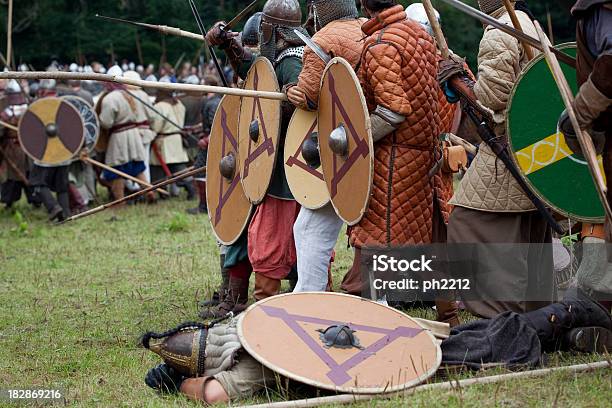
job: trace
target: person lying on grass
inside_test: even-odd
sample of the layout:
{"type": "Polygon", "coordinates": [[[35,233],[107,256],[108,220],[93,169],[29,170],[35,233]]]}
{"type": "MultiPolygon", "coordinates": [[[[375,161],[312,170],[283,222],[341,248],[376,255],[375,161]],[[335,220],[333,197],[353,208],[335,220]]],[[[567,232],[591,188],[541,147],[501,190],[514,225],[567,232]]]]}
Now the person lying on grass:
{"type": "MultiPolygon", "coordinates": [[[[603,352],[612,350],[612,319],[609,311],[576,288],[567,292],[562,302],[556,303],[535,311],[523,314],[505,312],[493,318],[469,322],[444,333],[436,331],[435,326],[422,326],[441,340],[442,366],[464,366],[477,370],[485,364],[497,363],[509,368],[531,368],[540,364],[542,353],[558,350],[572,350],[584,352],[603,352]]],[[[154,351],[162,338],[167,349],[173,348],[173,363],[165,362],[149,370],[145,378],[145,384],[161,393],[181,393],[191,399],[212,404],[240,400],[266,389],[274,388],[281,384],[280,375],[265,367],[257,361],[242,348],[237,332],[235,318],[226,323],[207,326],[189,322],[167,332],[159,334],[149,332],[143,336],[141,345],[154,351]],[[197,360],[186,358],[193,355],[193,343],[198,345],[197,360]],[[202,372],[202,376],[193,378],[188,372],[202,372]]]]}

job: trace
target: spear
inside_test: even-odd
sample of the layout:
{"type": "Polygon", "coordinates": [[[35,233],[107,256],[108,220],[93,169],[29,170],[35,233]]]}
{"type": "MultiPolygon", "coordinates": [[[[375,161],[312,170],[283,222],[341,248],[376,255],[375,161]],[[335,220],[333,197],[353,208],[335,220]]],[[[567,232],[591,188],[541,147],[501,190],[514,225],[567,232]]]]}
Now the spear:
{"type": "MultiPolygon", "coordinates": [[[[510,0],[503,0],[505,8],[509,15],[513,25],[516,30],[524,34],[522,27],[515,10],[510,0]]],[[[528,59],[531,61],[534,57],[533,51],[529,45],[525,40],[521,40],[521,43],[524,49],[528,59]]]]}
{"type": "Polygon", "coordinates": [[[15,163],[5,152],[1,146],[0,149],[0,161],[4,160],[7,164],[13,171],[24,185],[29,186],[29,182],[27,178],[24,174],[15,163]]]}
{"type": "Polygon", "coordinates": [[[7,55],[5,65],[10,69],[12,65],[12,42],[13,20],[13,0],[9,0],[8,7],[7,33],[7,55]]]}
{"type": "Polygon", "coordinates": [[[588,135],[584,130],[580,128],[573,105],[574,97],[570,87],[558,61],[555,55],[546,47],[547,39],[545,34],[538,22],[535,22],[535,26],[542,45],[544,50],[544,55],[551,73],[556,83],[577,137],[584,156],[586,160],[598,194],[605,211],[607,221],[612,221],[612,210],[607,199],[607,188],[605,179],[600,169],[592,139],[588,135]]]}
{"type": "MultiPolygon", "coordinates": [[[[129,180],[143,187],[149,188],[153,186],[149,183],[144,181],[130,175],[100,162],[90,158],[85,152],[80,158],[81,161],[85,162],[97,167],[115,174],[122,178],[129,180]]],[[[157,191],[162,194],[167,196],[171,195],[168,192],[162,189],[158,189],[157,191]]]]}
{"type": "Polygon", "coordinates": [[[556,55],[559,60],[575,68],[576,66],[576,59],[551,46],[543,46],[538,39],[532,37],[507,25],[484,13],[458,0],[440,0],[445,3],[465,13],[466,14],[479,20],[483,23],[494,27],[512,36],[521,41],[523,41],[533,47],[542,51],[546,48],[556,55]]]}
{"type": "Polygon", "coordinates": [[[173,177],[157,184],[127,196],[123,198],[100,206],[68,218],[59,224],[62,224],[80,219],[88,216],[93,215],[131,200],[137,198],[150,192],[174,183],[181,180],[195,175],[206,170],[205,166],[200,168],[196,168],[189,171],[173,177]]]}
{"type": "Polygon", "coordinates": [[[209,51],[213,61],[218,74],[222,82],[224,87],[228,87],[229,85],[214,50],[205,38],[206,32],[207,32],[203,24],[201,17],[193,0],[188,0],[193,14],[201,34],[204,39],[204,42],[209,51]]]}
{"type": "Polygon", "coordinates": [[[188,38],[200,41],[204,41],[204,36],[191,32],[183,30],[178,28],[165,25],[157,25],[138,22],[133,21],[125,19],[118,18],[105,16],[104,15],[96,14],[95,16],[106,20],[119,23],[123,23],[156,31],[160,32],[166,35],[170,35],[188,38]]]}
{"type": "Polygon", "coordinates": [[[168,90],[182,92],[190,92],[200,94],[214,93],[215,94],[230,95],[240,97],[249,97],[283,101],[287,101],[287,96],[281,92],[261,91],[236,88],[230,88],[206,85],[197,85],[178,83],[172,83],[156,82],[132,79],[105,74],[89,73],[84,73],[33,71],[35,72],[0,72],[0,79],[26,79],[30,80],[43,79],[68,80],[88,81],[111,82],[135,86],[148,89],[168,90]]]}
{"type": "Polygon", "coordinates": [[[231,20],[226,24],[223,26],[223,30],[227,32],[228,31],[230,30],[239,22],[249,13],[256,7],[260,0],[254,0],[231,20]]]}

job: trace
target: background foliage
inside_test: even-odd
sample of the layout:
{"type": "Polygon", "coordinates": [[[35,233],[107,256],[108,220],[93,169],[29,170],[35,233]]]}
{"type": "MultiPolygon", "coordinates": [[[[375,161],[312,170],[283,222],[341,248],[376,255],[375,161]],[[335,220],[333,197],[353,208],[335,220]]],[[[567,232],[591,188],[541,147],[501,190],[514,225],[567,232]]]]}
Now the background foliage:
{"type": "MultiPolygon", "coordinates": [[[[39,69],[46,67],[52,59],[67,62],[77,61],[83,64],[96,60],[105,64],[110,63],[113,55],[118,60],[125,58],[141,64],[153,63],[157,65],[163,59],[173,64],[184,54],[184,60],[196,60],[201,48],[197,42],[179,37],[165,37],[158,33],[137,29],[133,27],[111,23],[95,17],[95,13],[157,24],[163,24],[197,32],[197,27],[189,7],[187,0],[14,0],[14,46],[16,63],[25,62],[39,69]],[[141,53],[140,57],[136,42],[140,43],[141,53]]],[[[433,1],[442,16],[443,28],[454,51],[468,58],[473,67],[479,40],[482,34],[482,27],[476,20],[461,13],[439,1],[433,1]]],[[[570,1],[544,0],[528,0],[528,4],[543,26],[547,27],[547,9],[551,12],[555,43],[574,40],[574,25],[569,15],[570,1]]],[[[210,26],[219,19],[229,19],[250,2],[250,0],[196,0],[205,25],[210,26]]],[[[7,12],[7,0],[0,0],[0,24],[6,28],[7,12]]],[[[0,48],[4,53],[6,44],[6,31],[1,29],[0,48]]],[[[471,5],[476,5],[476,0],[467,0],[471,5]]],[[[413,1],[402,0],[405,6],[413,1]]]]}

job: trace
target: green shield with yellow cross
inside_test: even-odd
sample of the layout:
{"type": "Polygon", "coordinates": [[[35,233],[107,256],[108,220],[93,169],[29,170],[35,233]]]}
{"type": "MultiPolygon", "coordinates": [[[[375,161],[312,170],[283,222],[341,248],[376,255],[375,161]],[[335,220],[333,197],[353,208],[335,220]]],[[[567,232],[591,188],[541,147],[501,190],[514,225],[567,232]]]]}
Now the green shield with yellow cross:
{"type": "MultiPolygon", "coordinates": [[[[516,83],[510,98],[506,124],[510,148],[514,160],[526,181],[538,197],[555,211],[563,216],[579,221],[594,223],[604,223],[604,210],[601,204],[586,161],[581,157],[575,155],[567,145],[557,126],[559,117],[565,108],[560,93],[543,55],[539,55],[527,66],[516,83]]],[[[565,75],[575,94],[578,90],[575,69],[565,64],[561,63],[565,75]]],[[[572,56],[576,56],[576,45],[572,43],[555,47],[572,56]]],[[[600,167],[602,162],[599,156],[600,167]]]]}

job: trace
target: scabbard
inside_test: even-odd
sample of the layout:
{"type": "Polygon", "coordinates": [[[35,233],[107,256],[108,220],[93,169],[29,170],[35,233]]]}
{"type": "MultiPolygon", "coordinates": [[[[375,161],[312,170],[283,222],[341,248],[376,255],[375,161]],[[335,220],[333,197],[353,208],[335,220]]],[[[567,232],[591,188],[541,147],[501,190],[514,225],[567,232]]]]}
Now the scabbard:
{"type": "Polygon", "coordinates": [[[479,135],[483,141],[489,146],[496,156],[505,166],[529,199],[555,232],[562,234],[566,231],[559,225],[543,202],[533,193],[523,178],[519,170],[516,166],[509,153],[506,145],[499,140],[493,131],[484,120],[480,120],[470,105],[468,105],[465,110],[477,127],[479,135]]]}
{"type": "Polygon", "coordinates": [[[172,174],[169,168],[165,162],[162,156],[156,143],[154,141],[151,145],[151,148],[155,156],[163,170],[166,177],[171,177],[172,174]]]}

